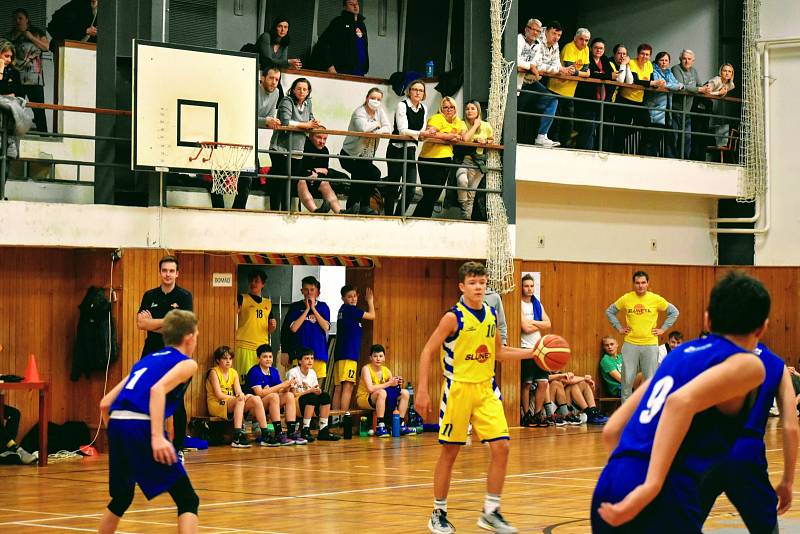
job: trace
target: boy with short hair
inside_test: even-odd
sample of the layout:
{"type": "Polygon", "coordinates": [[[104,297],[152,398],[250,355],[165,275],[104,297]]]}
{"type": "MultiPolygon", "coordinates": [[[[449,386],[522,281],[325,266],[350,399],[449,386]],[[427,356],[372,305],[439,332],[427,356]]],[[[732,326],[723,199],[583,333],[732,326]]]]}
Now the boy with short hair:
{"type": "Polygon", "coordinates": [[[99,533],[115,532],[121,518],[132,502],[136,483],[149,500],[168,491],[178,508],[178,529],[180,533],[197,532],[199,501],[175,448],[167,439],[164,429],[164,419],[170,417],[183,401],[183,396],[189,381],[197,370],[197,364],[191,357],[197,346],[197,319],[191,311],[172,310],[163,319],[161,330],[166,347],[144,357],[134,364],[130,373],[103,398],[100,404],[101,416],[108,430],[109,452],[109,485],[111,500],[101,519],[99,533]]]}
{"type": "Polygon", "coordinates": [[[365,294],[365,298],[368,308],[366,312],[357,307],[358,299],[358,293],[352,285],[346,285],[341,288],[342,305],[339,310],[337,318],[337,336],[334,355],[335,359],[334,371],[335,385],[332,402],[333,410],[349,410],[354,386],[357,380],[357,365],[359,357],[363,331],[362,320],[375,320],[374,300],[372,290],[367,288],[365,294]]]}
{"type": "Polygon", "coordinates": [[[461,445],[465,445],[470,421],[474,432],[484,443],[488,443],[491,455],[487,475],[487,491],[482,515],[478,518],[478,527],[504,534],[517,533],[517,529],[508,524],[499,511],[500,494],[504,483],[509,451],[509,435],[499,388],[494,379],[495,359],[521,359],[534,357],[531,350],[503,346],[498,332],[494,309],[484,303],[488,279],[485,266],[476,262],[466,262],[459,268],[459,287],[463,297],[442,318],[423,349],[420,360],[416,408],[425,417],[431,412],[431,401],[428,390],[431,360],[440,354],[444,378],[440,416],[439,442],[443,445],[434,474],[434,510],[429,519],[428,528],[433,534],[451,534],[456,530],[447,518],[447,499],[453,467],[461,445]]]}
{"type": "Polygon", "coordinates": [[[330,432],[328,424],[328,417],[330,412],[331,400],[329,394],[322,391],[314,369],[314,350],[307,348],[301,348],[298,354],[299,358],[298,365],[289,370],[286,378],[293,383],[294,393],[298,399],[303,418],[303,427],[300,435],[311,444],[315,439],[311,434],[310,425],[316,407],[319,415],[319,431],[316,439],[322,441],[338,441],[340,437],[330,432]]]}
{"type": "Polygon", "coordinates": [[[406,426],[405,418],[408,408],[410,394],[407,389],[402,389],[403,378],[399,376],[393,376],[389,368],[384,365],[385,359],[385,348],[379,344],[373,344],[370,349],[370,363],[362,367],[361,376],[357,396],[357,406],[362,409],[369,410],[375,410],[378,421],[375,437],[387,437],[391,434],[387,428],[390,424],[395,406],[399,412],[401,423],[400,434],[405,436],[414,432],[406,426]]]}
{"type": "Polygon", "coordinates": [[[273,359],[273,350],[269,344],[263,344],[256,349],[260,361],[247,372],[247,390],[262,401],[264,407],[269,413],[274,430],[274,434],[267,439],[267,446],[287,446],[297,444],[302,445],[306,444],[306,440],[301,437],[297,429],[295,396],[291,390],[292,384],[291,380],[281,381],[280,374],[276,368],[272,367],[273,359]],[[280,411],[281,406],[285,407],[287,431],[282,430],[280,411]]]}
{"type": "Polygon", "coordinates": [[[261,345],[270,342],[270,335],[278,328],[270,298],[262,295],[267,279],[266,273],[262,269],[249,272],[248,277],[248,293],[237,294],[238,324],[235,334],[235,356],[234,361],[236,370],[243,382],[252,366],[258,365],[258,356],[255,350],[261,345]]]}
{"type": "Polygon", "coordinates": [[[301,292],[304,298],[292,303],[284,321],[286,332],[282,329],[281,338],[290,348],[290,358],[293,362],[300,359],[300,348],[307,348],[312,350],[314,358],[313,367],[317,378],[322,382],[327,376],[327,365],[328,357],[327,334],[330,329],[330,310],[327,304],[319,299],[321,284],[313,275],[302,278],[301,292]]]}

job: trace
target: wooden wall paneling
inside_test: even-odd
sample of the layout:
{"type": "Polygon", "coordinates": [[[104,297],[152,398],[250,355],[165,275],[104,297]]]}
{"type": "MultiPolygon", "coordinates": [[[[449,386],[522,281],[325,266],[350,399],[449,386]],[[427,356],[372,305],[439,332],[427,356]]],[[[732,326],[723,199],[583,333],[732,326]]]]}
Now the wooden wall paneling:
{"type": "MultiPolygon", "coordinates": [[[[506,418],[510,426],[517,426],[519,422],[519,412],[521,389],[521,363],[517,361],[506,361],[496,364],[496,379],[501,391],[506,418]]],[[[514,347],[520,347],[520,327],[521,315],[520,296],[521,260],[515,260],[514,267],[516,286],[512,291],[503,295],[503,305],[507,326],[507,337],[508,345],[514,347]]]]}

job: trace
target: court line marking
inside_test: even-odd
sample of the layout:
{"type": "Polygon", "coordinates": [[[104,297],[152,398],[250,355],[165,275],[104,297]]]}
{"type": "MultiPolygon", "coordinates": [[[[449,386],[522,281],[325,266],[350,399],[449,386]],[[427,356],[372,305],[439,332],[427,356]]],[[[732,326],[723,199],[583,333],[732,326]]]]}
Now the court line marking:
{"type": "MultiPolygon", "coordinates": [[[[76,531],[93,532],[97,532],[97,528],[87,528],[71,527],[55,525],[47,525],[29,522],[30,521],[25,521],[21,522],[7,523],[13,525],[17,525],[29,527],[34,527],[54,529],[69,530],[76,531]]],[[[118,529],[117,534],[139,534],[134,532],[120,531],[118,529]]]]}

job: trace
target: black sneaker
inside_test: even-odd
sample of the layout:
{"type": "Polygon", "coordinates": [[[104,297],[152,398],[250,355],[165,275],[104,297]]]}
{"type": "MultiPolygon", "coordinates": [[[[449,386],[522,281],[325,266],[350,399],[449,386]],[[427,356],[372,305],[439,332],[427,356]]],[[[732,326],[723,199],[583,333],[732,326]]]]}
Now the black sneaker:
{"type": "Polygon", "coordinates": [[[314,438],[309,427],[303,427],[302,431],[301,432],[301,437],[305,439],[307,443],[311,443],[315,441],[316,438],[314,438]]]}
{"type": "Polygon", "coordinates": [[[326,427],[320,430],[317,435],[317,439],[320,441],[338,441],[342,438],[335,434],[330,432],[330,428],[326,426],[326,427]]]}
{"type": "Polygon", "coordinates": [[[550,419],[555,426],[565,426],[566,424],[565,420],[564,419],[561,415],[557,413],[553,413],[550,417],[550,419]]]}
{"type": "Polygon", "coordinates": [[[236,434],[232,443],[231,442],[231,446],[235,448],[250,448],[251,444],[245,434],[242,432],[236,434]]]}
{"type": "Polygon", "coordinates": [[[532,422],[532,426],[539,428],[545,428],[551,425],[550,424],[549,421],[542,410],[533,416],[532,422]]]}
{"type": "Polygon", "coordinates": [[[318,213],[322,214],[330,212],[331,208],[330,204],[327,200],[323,200],[323,201],[319,207],[315,209],[314,213],[318,213]]]}

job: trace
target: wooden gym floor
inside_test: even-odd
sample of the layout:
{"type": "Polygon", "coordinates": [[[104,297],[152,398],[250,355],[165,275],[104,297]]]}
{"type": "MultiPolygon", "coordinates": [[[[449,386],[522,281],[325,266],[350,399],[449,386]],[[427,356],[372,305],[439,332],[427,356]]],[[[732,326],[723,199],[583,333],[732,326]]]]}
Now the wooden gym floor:
{"type": "MultiPolygon", "coordinates": [[[[361,438],[335,443],[316,443],[303,447],[234,449],[222,446],[186,455],[186,467],[201,500],[200,530],[211,534],[257,532],[278,533],[427,533],[426,522],[432,506],[431,479],[439,448],[434,433],[395,439],[361,438]]],[[[568,427],[540,429],[512,429],[512,448],[501,508],[506,518],[522,532],[588,533],[590,496],[606,458],[598,427],[568,427]]],[[[99,516],[107,503],[107,455],[91,458],[53,462],[46,468],[27,466],[0,466],[0,532],[95,531],[99,516]]],[[[488,451],[479,444],[464,447],[458,458],[448,501],[449,515],[459,533],[482,532],[474,525],[483,501],[488,451]]],[[[176,514],[170,497],[165,494],[148,503],[138,489],[134,503],[120,524],[119,532],[136,533],[175,532],[176,514]]],[[[706,524],[706,532],[746,532],[733,507],[722,496],[706,524]]],[[[767,438],[771,478],[776,482],[782,473],[781,438],[776,419],[770,419],[767,438]]],[[[780,519],[781,532],[800,532],[800,488],[795,486],[796,507],[780,519]]]]}

